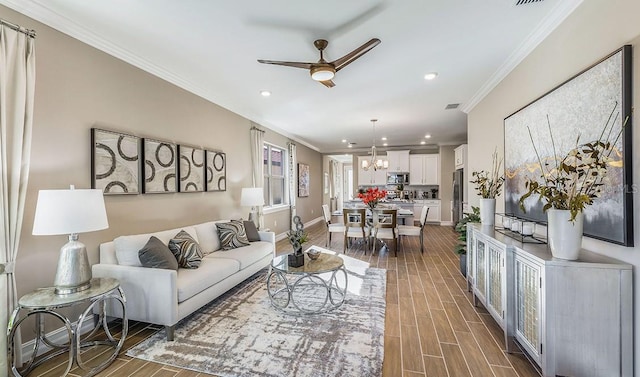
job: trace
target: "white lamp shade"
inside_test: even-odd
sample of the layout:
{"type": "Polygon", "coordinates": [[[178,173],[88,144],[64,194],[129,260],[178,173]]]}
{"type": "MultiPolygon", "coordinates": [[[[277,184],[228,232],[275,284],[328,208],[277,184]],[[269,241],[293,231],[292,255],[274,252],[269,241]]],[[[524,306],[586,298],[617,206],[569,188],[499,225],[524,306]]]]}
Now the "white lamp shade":
{"type": "Polygon", "coordinates": [[[241,197],[241,206],[260,206],[264,205],[263,188],[242,188],[241,197]]]}
{"type": "Polygon", "coordinates": [[[108,223],[102,189],[71,189],[69,190],[40,190],[39,192],[34,222],[33,235],[55,235],[81,233],[100,230],[108,228],[108,223]]]}

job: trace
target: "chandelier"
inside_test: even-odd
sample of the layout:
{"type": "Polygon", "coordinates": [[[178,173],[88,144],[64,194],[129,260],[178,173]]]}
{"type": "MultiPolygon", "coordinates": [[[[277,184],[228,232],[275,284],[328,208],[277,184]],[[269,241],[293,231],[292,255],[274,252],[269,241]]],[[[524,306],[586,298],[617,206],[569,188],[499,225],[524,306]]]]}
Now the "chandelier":
{"type": "Polygon", "coordinates": [[[371,121],[373,125],[373,141],[370,154],[371,154],[371,160],[362,160],[362,166],[361,166],[363,170],[367,171],[372,168],[374,171],[388,168],[388,161],[380,159],[378,159],[376,149],[375,140],[376,142],[375,129],[375,124],[377,121],[377,119],[372,119],[371,121]]]}

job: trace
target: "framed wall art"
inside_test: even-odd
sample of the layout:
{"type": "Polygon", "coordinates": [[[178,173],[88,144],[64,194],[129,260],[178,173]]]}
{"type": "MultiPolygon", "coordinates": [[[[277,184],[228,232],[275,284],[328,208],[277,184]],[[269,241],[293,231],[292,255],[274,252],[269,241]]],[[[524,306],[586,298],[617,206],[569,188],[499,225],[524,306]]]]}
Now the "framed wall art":
{"type": "Polygon", "coordinates": [[[206,179],[205,184],[205,189],[207,192],[218,191],[226,191],[226,154],[222,152],[206,150],[205,155],[206,164],[205,165],[205,175],[206,179]]]}
{"type": "Polygon", "coordinates": [[[600,197],[584,210],[584,235],[629,247],[633,245],[632,159],[631,88],[631,46],[624,46],[504,119],[505,153],[505,211],[527,219],[544,222],[546,217],[542,210],[544,203],[538,200],[538,195],[533,195],[524,202],[526,213],[519,208],[519,198],[526,192],[525,183],[527,179],[538,180],[541,171],[540,160],[545,164],[545,170],[577,145],[600,139],[605,124],[613,124],[610,135],[621,135],[615,144],[607,170],[607,178],[600,197]],[[537,150],[533,146],[534,139],[537,150]]]}
{"type": "Polygon", "coordinates": [[[179,192],[200,192],[204,191],[204,164],[205,158],[203,149],[182,145],[178,145],[178,153],[180,161],[178,166],[179,184],[179,192]]]}
{"type": "Polygon", "coordinates": [[[92,150],[91,159],[91,188],[96,189],[102,189],[105,194],[138,194],[140,190],[140,138],[132,135],[95,128],[91,128],[91,137],[92,150]]]}
{"type": "Polygon", "coordinates": [[[144,177],[142,189],[143,193],[173,193],[177,192],[177,182],[176,178],[177,168],[177,145],[169,142],[145,138],[144,137],[142,150],[144,163],[143,166],[144,177]]]}
{"type": "Polygon", "coordinates": [[[309,165],[301,163],[298,163],[298,197],[309,197],[309,192],[310,182],[309,165]]]}

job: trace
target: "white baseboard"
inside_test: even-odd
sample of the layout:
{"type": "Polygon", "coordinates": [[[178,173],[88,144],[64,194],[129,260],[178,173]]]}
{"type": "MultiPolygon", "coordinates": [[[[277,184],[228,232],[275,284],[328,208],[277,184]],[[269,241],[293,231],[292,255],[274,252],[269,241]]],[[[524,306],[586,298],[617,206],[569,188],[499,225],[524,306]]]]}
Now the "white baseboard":
{"type": "MultiPolygon", "coordinates": [[[[68,340],[68,333],[65,327],[61,327],[46,333],[46,338],[53,343],[62,344],[66,343],[68,340]]],[[[21,345],[22,356],[21,361],[24,363],[31,359],[35,343],[35,339],[33,339],[21,345]]],[[[88,316],[80,328],[79,330],[83,335],[93,329],[93,316],[88,316]]],[[[38,356],[51,350],[52,348],[41,342],[38,349],[38,356]]],[[[72,328],[77,324],[72,322],[72,328]]]]}
{"type": "Polygon", "coordinates": [[[442,226],[454,226],[454,225],[453,221],[441,221],[440,224],[442,226]]]}
{"type": "MultiPolygon", "coordinates": [[[[321,216],[309,221],[305,224],[306,227],[311,226],[324,221],[323,217],[321,216]]],[[[287,231],[279,234],[276,234],[275,238],[276,242],[277,242],[286,238],[287,238],[287,231]]]]}

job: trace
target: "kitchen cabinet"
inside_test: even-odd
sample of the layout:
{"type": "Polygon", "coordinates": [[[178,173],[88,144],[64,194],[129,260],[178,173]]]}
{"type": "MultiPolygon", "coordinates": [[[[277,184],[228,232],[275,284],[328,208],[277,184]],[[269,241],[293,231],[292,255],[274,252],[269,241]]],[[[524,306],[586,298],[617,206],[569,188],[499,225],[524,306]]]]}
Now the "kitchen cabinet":
{"type": "Polygon", "coordinates": [[[440,175],[439,170],[439,154],[427,154],[425,155],[410,155],[409,178],[411,185],[439,185],[439,179],[440,175]]]}
{"type": "Polygon", "coordinates": [[[466,164],[467,158],[467,144],[463,144],[454,149],[455,170],[456,169],[464,169],[466,164]]]}
{"type": "Polygon", "coordinates": [[[546,245],[519,242],[480,224],[467,224],[468,267],[473,272],[466,277],[472,291],[474,303],[478,300],[484,304],[488,311],[504,331],[507,352],[526,352],[529,358],[541,372],[542,376],[633,376],[633,270],[630,264],[582,249],[578,260],[570,261],[553,258],[546,245]]]}
{"type": "Polygon", "coordinates": [[[387,157],[389,165],[388,170],[390,172],[409,172],[409,149],[404,151],[387,151],[387,157]]]}
{"type": "MultiPolygon", "coordinates": [[[[377,170],[377,171],[372,168],[368,170],[362,169],[362,160],[368,160],[371,158],[368,156],[358,156],[358,186],[385,186],[387,181],[387,170],[383,169],[377,170]]],[[[386,158],[378,156],[379,159],[386,160],[386,158]]]]}

